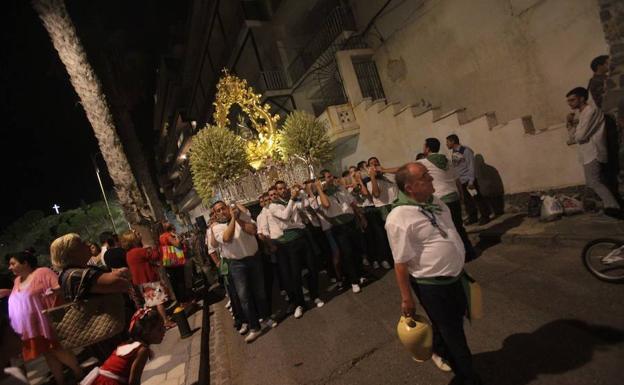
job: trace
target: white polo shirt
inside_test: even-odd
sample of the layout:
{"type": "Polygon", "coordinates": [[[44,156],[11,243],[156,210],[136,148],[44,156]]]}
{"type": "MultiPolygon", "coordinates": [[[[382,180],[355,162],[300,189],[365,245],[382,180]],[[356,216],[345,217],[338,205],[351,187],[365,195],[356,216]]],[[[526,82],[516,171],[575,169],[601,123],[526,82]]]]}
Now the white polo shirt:
{"type": "Polygon", "coordinates": [[[324,215],[329,218],[333,218],[345,214],[354,214],[353,207],[352,209],[351,204],[355,201],[352,195],[342,186],[338,186],[338,190],[332,195],[328,197],[331,206],[327,208],[323,207],[321,202],[320,197],[316,197],[318,202],[324,215]]]}
{"type": "Polygon", "coordinates": [[[392,204],[397,197],[398,193],[398,189],[394,181],[394,176],[386,174],[383,176],[389,180],[381,179],[376,179],[380,192],[379,197],[374,197],[372,190],[372,181],[367,181],[367,188],[372,198],[373,203],[375,207],[380,207],[392,204]]]}
{"type": "MultiPolygon", "coordinates": [[[[229,224],[217,223],[212,228],[215,239],[219,244],[222,258],[234,259],[239,260],[256,254],[258,250],[258,246],[255,235],[249,234],[242,230],[241,226],[237,223],[235,223],[235,228],[234,235],[231,241],[227,243],[223,241],[223,234],[229,224]]],[[[249,216],[242,216],[241,219],[252,223],[254,223],[249,216]]]]}
{"type": "Polygon", "coordinates": [[[325,231],[331,229],[332,225],[328,220],[321,208],[321,206],[318,201],[316,197],[309,197],[307,202],[312,209],[317,213],[316,217],[317,217],[321,227],[322,231],[325,231]]]}
{"type": "Polygon", "coordinates": [[[303,205],[301,201],[297,201],[289,200],[286,205],[275,203],[270,203],[268,210],[269,215],[267,215],[269,227],[270,239],[279,239],[283,234],[284,230],[291,229],[304,229],[305,225],[301,217],[300,213],[303,208],[303,205]]]}
{"type": "Polygon", "coordinates": [[[438,229],[434,227],[418,206],[400,206],[393,209],[387,217],[385,226],[395,263],[406,263],[410,274],[415,278],[452,277],[459,275],[463,268],[464,264],[465,249],[462,241],[454,226],[449,209],[440,199],[434,197],[434,202],[442,207],[442,213],[435,215],[436,220],[441,229],[447,233],[448,237],[444,238],[438,229]]]}
{"type": "Polygon", "coordinates": [[[267,207],[263,207],[261,211],[258,215],[256,219],[257,225],[257,230],[258,234],[261,234],[265,236],[270,237],[270,231],[268,219],[268,215],[270,215],[267,207]]]}
{"type": "Polygon", "coordinates": [[[423,164],[427,169],[431,177],[433,178],[434,196],[438,198],[441,198],[452,193],[458,193],[456,181],[457,175],[450,161],[446,170],[441,169],[429,160],[425,158],[417,161],[419,163],[423,164]]]}

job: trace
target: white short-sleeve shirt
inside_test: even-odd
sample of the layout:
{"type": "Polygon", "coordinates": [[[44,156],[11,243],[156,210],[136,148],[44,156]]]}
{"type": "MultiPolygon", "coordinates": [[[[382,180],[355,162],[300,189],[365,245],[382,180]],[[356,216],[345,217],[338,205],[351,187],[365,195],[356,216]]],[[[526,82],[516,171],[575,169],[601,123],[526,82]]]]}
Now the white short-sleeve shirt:
{"type": "Polygon", "coordinates": [[[454,277],[460,274],[464,265],[465,249],[462,241],[453,224],[450,212],[447,206],[436,197],[433,202],[441,206],[443,210],[441,214],[435,214],[436,220],[441,229],[447,233],[447,238],[443,237],[439,230],[435,228],[417,206],[403,206],[395,207],[387,217],[385,226],[395,263],[406,263],[410,274],[416,278],[447,277],[454,277]]]}
{"type": "Polygon", "coordinates": [[[398,193],[398,188],[394,182],[394,178],[392,175],[384,174],[385,179],[376,179],[380,192],[379,197],[374,197],[372,194],[372,181],[367,181],[367,188],[372,198],[373,203],[375,207],[382,207],[387,205],[392,204],[397,197],[398,193]]]}
{"type": "Polygon", "coordinates": [[[330,207],[326,208],[321,205],[320,197],[317,197],[317,200],[321,207],[322,212],[329,218],[333,218],[345,214],[354,214],[353,209],[351,205],[354,201],[353,197],[343,186],[339,186],[337,191],[332,195],[328,197],[330,203],[330,207]]]}
{"type": "MultiPolygon", "coordinates": [[[[212,228],[215,239],[219,244],[222,257],[230,259],[242,259],[256,254],[258,250],[258,246],[257,241],[254,235],[249,234],[242,230],[241,226],[237,222],[235,225],[234,235],[231,241],[227,243],[223,241],[223,234],[229,224],[225,223],[217,223],[212,228]]],[[[252,222],[254,221],[250,220],[248,221],[252,222]]]]}

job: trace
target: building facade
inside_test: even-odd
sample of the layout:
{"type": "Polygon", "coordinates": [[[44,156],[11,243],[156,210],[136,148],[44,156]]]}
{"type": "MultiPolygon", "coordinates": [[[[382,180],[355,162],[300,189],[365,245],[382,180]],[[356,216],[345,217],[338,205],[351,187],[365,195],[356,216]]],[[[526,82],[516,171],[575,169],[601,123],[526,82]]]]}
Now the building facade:
{"type": "MultiPolygon", "coordinates": [[[[604,21],[605,0],[525,0],[468,2],[455,0],[270,0],[258,1],[192,0],[186,27],[176,33],[169,54],[161,59],[153,129],[159,134],[158,157],[160,185],[174,211],[191,220],[206,211],[193,189],[186,155],[193,134],[211,120],[215,89],[223,67],[246,79],[282,117],[294,109],[308,110],[327,124],[336,155],[331,167],[337,172],[375,154],[385,165],[398,165],[413,159],[427,137],[438,137],[443,143],[446,136],[455,133],[478,154],[482,171],[494,168],[500,176],[506,194],[579,185],[585,181],[573,146],[568,146],[564,120],[568,110],[564,95],[575,86],[585,86],[592,74],[588,64],[596,56],[608,53],[616,44],[607,44],[605,32],[621,14],[613,11],[614,17],[604,21]]],[[[611,27],[612,40],[622,39],[616,27],[611,27]]]]}

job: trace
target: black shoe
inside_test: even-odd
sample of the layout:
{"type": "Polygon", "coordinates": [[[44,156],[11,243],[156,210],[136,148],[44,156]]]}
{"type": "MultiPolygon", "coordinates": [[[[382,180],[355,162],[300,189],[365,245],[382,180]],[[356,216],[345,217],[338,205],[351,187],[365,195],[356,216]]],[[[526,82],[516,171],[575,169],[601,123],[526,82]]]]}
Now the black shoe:
{"type": "Polygon", "coordinates": [[[624,220],[624,211],[620,209],[612,208],[605,208],[604,210],[604,214],[607,216],[617,219],[622,220],[624,220]]]}

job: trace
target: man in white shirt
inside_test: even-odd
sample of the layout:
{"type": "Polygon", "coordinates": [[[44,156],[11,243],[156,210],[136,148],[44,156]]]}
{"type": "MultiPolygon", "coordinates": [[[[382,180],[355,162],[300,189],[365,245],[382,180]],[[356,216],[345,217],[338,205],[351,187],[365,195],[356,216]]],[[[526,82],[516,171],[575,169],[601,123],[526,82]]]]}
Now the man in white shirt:
{"type": "Polygon", "coordinates": [[[445,155],[439,153],[441,145],[439,140],[435,138],[426,138],[424,145],[423,153],[425,157],[417,161],[425,166],[433,180],[434,196],[444,202],[448,207],[451,213],[452,219],[456,229],[460,235],[464,244],[466,253],[466,262],[470,261],[476,258],[476,253],[471,243],[463,224],[461,202],[458,187],[459,181],[452,164],[445,155]]]}
{"type": "Polygon", "coordinates": [[[319,179],[316,182],[318,193],[318,201],[324,214],[332,224],[332,231],[339,246],[341,266],[345,273],[352,287],[353,293],[358,293],[362,290],[360,286],[364,281],[360,267],[360,258],[356,254],[361,235],[357,233],[357,228],[355,218],[356,215],[360,215],[362,223],[367,224],[359,210],[352,195],[341,186],[336,186],[333,175],[327,170],[322,170],[321,173],[325,183],[324,187],[319,179]]]}
{"type": "Polygon", "coordinates": [[[371,225],[376,234],[376,245],[377,243],[376,257],[385,269],[391,269],[390,261],[392,261],[392,257],[386,234],[383,229],[386,218],[392,207],[392,204],[397,197],[398,190],[392,174],[396,172],[396,168],[385,169],[381,167],[379,160],[375,157],[371,157],[368,161],[368,175],[370,179],[366,182],[366,187],[370,197],[378,213],[374,221],[371,225]]]}
{"type": "MultiPolygon", "coordinates": [[[[277,248],[278,264],[282,278],[285,280],[290,304],[294,307],[294,318],[301,318],[306,306],[302,288],[302,262],[310,259],[310,250],[305,233],[305,225],[302,218],[304,203],[299,188],[288,189],[287,184],[283,181],[276,181],[274,190],[269,191],[272,202],[269,206],[269,214],[268,219],[270,236],[277,248]]],[[[308,267],[308,288],[316,306],[320,307],[325,304],[319,297],[318,272],[313,264],[308,267]]]]}
{"type": "Polygon", "coordinates": [[[472,366],[472,357],[463,331],[463,318],[467,310],[467,300],[462,284],[464,260],[464,245],[454,226],[449,209],[443,202],[433,196],[434,190],[431,177],[426,167],[419,163],[409,163],[398,169],[396,176],[397,185],[400,191],[398,198],[385,224],[395,262],[395,272],[402,299],[401,310],[405,316],[413,316],[415,309],[415,305],[410,288],[413,289],[432,323],[434,335],[433,344],[433,361],[442,370],[447,371],[452,368],[461,384],[480,384],[479,379],[472,366]]]}
{"type": "Polygon", "coordinates": [[[566,95],[568,105],[574,110],[578,110],[578,123],[575,118],[574,113],[569,114],[567,121],[571,139],[578,144],[579,158],[583,166],[587,186],[593,189],[603,202],[605,215],[611,216],[620,219],[624,219],[624,215],[615,197],[604,182],[604,172],[607,162],[607,147],[604,114],[597,108],[587,103],[588,91],[582,87],[576,87],[566,95]]]}
{"type": "Polygon", "coordinates": [[[221,200],[212,205],[217,221],[211,228],[212,235],[219,246],[223,257],[229,259],[229,272],[231,276],[243,310],[249,324],[250,332],[244,340],[249,343],[253,341],[261,335],[260,318],[268,319],[269,313],[266,298],[262,261],[258,254],[258,244],[255,237],[257,229],[246,208],[233,204],[229,207],[221,200]]]}

